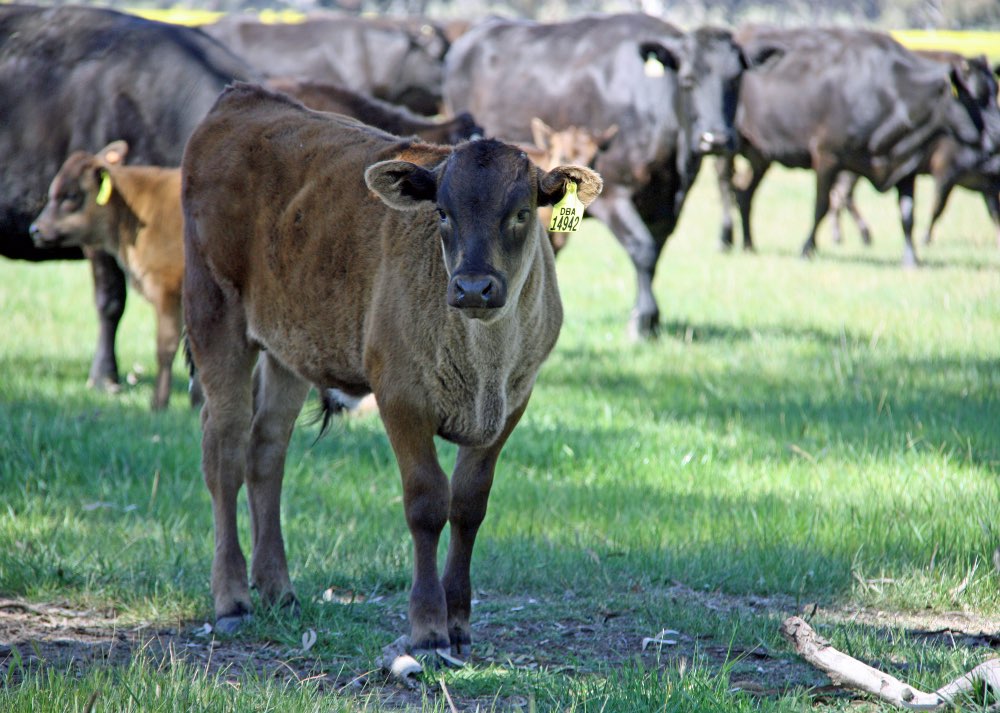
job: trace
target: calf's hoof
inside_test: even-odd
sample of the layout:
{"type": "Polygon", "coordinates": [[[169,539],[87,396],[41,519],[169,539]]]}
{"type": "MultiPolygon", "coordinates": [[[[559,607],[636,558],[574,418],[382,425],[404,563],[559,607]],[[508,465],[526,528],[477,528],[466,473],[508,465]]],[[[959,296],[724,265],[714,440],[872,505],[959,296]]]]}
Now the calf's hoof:
{"type": "Polygon", "coordinates": [[[472,643],[471,636],[466,632],[455,633],[453,632],[451,636],[451,655],[464,660],[470,658],[471,654],[471,647],[472,643]]]}
{"type": "Polygon", "coordinates": [[[216,621],[215,630],[219,633],[225,635],[232,635],[238,632],[242,628],[244,624],[252,621],[252,615],[249,612],[227,616],[218,617],[216,621]]]}

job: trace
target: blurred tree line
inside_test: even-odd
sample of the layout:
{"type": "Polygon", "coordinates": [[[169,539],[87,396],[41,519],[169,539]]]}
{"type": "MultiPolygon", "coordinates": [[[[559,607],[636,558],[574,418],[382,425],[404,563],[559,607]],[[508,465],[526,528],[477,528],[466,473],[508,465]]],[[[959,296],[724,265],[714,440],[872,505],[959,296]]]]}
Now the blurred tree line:
{"type": "Polygon", "coordinates": [[[140,6],[169,7],[179,5],[229,12],[241,10],[288,9],[306,12],[313,10],[333,10],[351,13],[422,15],[437,18],[477,19],[492,14],[549,21],[587,12],[617,12],[642,10],[684,26],[712,23],[734,26],[746,22],[768,22],[784,25],[807,24],[837,24],[887,29],[1000,29],[1000,0],[498,0],[111,0],[111,4],[121,7],[140,6]]]}

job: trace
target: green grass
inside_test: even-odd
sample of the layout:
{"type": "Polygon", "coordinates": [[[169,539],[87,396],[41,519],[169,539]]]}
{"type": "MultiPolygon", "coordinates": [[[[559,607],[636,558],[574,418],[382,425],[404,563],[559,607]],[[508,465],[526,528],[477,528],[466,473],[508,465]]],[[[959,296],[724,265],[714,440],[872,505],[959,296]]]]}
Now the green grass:
{"type": "MultiPolygon", "coordinates": [[[[703,174],[662,257],[655,285],[665,326],[658,342],[631,344],[624,329],[634,296],[632,271],[620,247],[596,224],[573,238],[557,264],[567,316],[559,344],[540,376],[529,410],[504,453],[474,560],[475,619],[494,637],[476,644],[483,661],[463,671],[425,674],[417,708],[446,711],[439,676],[457,700],[479,702],[484,710],[798,710],[811,705],[800,669],[792,689],[759,698],[731,690],[730,681],[753,674],[755,662],[705,653],[711,648],[764,646],[789,666],[795,658],[778,636],[775,608],[718,610],[675,589],[741,601],[774,596],[789,614],[814,601],[829,611],[859,609],[927,613],[959,610],[1000,621],[1000,592],[990,556],[1000,541],[1000,254],[980,197],[956,191],[920,270],[900,270],[901,238],[894,199],[860,189],[858,200],[873,226],[876,246],[866,250],[849,227],[840,247],[821,231],[818,258],[806,263],[797,257],[811,214],[811,174],[774,170],[754,204],[758,254],[716,252],[718,218],[712,177],[703,174]],[[689,635],[696,653],[684,660],[642,656],[636,636],[616,659],[589,643],[557,660],[548,649],[567,640],[556,624],[597,622],[595,637],[604,637],[608,610],[648,637],[667,626],[689,635]]],[[[31,264],[1,261],[0,309],[6,324],[0,351],[0,596],[117,613],[123,626],[146,621],[188,632],[211,617],[209,570],[212,547],[209,496],[201,481],[198,419],[187,407],[180,359],[171,407],[162,415],[148,412],[154,369],[152,307],[132,294],[118,339],[122,367],[142,366],[137,385],[114,397],[84,388],[96,331],[88,269],[83,263],[31,264]]],[[[369,671],[382,646],[403,632],[411,552],[394,460],[378,418],[347,420],[317,444],[305,413],[288,459],[283,518],[293,580],[304,603],[301,619],[261,615],[237,641],[293,649],[308,627],[320,640],[304,659],[317,670],[348,678],[369,671]],[[362,594],[366,603],[331,605],[320,597],[329,586],[362,594]]],[[[97,710],[372,710],[395,707],[392,695],[335,695],[315,685],[135,657],[124,666],[34,668],[0,683],[0,710],[83,710],[94,690],[97,710]]],[[[868,661],[894,662],[915,685],[935,688],[983,659],[988,650],[930,644],[907,629],[885,630],[818,617],[818,626],[835,644],[868,661]]],[[[919,184],[917,218],[926,220],[930,187],[919,184]]],[[[835,696],[817,701],[826,710],[847,710],[851,702],[835,696]]]]}

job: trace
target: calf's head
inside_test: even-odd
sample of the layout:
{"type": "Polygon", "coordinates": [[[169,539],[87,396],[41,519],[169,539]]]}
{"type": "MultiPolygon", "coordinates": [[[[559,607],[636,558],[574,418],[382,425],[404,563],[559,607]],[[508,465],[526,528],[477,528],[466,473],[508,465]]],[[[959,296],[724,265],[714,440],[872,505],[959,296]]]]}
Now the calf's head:
{"type": "Polygon", "coordinates": [[[543,168],[547,169],[560,165],[568,164],[588,166],[592,165],[599,151],[606,150],[618,132],[618,125],[614,124],[602,132],[594,132],[584,127],[571,126],[558,130],[551,127],[538,117],[533,117],[531,121],[531,131],[535,145],[543,154],[541,161],[535,160],[543,168]]]}
{"type": "Polygon", "coordinates": [[[751,57],[734,39],[730,31],[718,28],[703,27],[670,41],[648,41],[639,43],[639,54],[645,59],[655,59],[665,67],[676,72],[681,98],[682,123],[689,135],[692,148],[701,153],[719,154],[735,151],[737,138],[735,123],[741,78],[744,71],[762,62],[779,50],[775,47],[761,45],[751,57]]]}
{"type": "Polygon", "coordinates": [[[29,229],[33,241],[40,247],[69,246],[93,246],[101,244],[108,229],[106,208],[114,188],[107,167],[123,163],[129,145],[123,141],[114,141],[96,154],[80,151],[73,152],[65,161],[50,185],[47,203],[29,229]]]}
{"type": "Polygon", "coordinates": [[[445,298],[448,304],[469,318],[492,321],[506,312],[505,307],[515,302],[543,244],[543,229],[537,219],[536,208],[540,205],[553,205],[563,198],[570,182],[575,183],[580,201],[587,206],[600,192],[603,183],[597,173],[581,166],[560,166],[546,172],[534,165],[521,150],[498,141],[485,139],[469,142],[453,149],[437,166],[423,166],[404,160],[384,161],[370,166],[364,175],[368,186],[389,206],[399,210],[415,211],[434,208],[414,217],[415,221],[436,220],[443,251],[444,263],[449,279],[445,298]]]}

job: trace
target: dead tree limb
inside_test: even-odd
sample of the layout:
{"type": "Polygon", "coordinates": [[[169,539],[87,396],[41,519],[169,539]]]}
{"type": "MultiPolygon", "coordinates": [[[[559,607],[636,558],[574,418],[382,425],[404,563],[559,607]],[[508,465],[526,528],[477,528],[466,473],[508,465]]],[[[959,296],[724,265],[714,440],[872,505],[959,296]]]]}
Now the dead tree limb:
{"type": "MultiPolygon", "coordinates": [[[[786,619],[781,626],[781,633],[805,660],[828,675],[835,684],[872,694],[882,700],[899,708],[931,711],[942,710],[955,704],[959,697],[973,693],[978,682],[994,693],[1000,692],[1000,659],[992,659],[977,666],[959,678],[931,693],[922,692],[902,682],[895,678],[835,649],[803,620],[795,615],[786,619]]],[[[1000,706],[994,705],[988,710],[1000,710],[1000,706]]]]}

